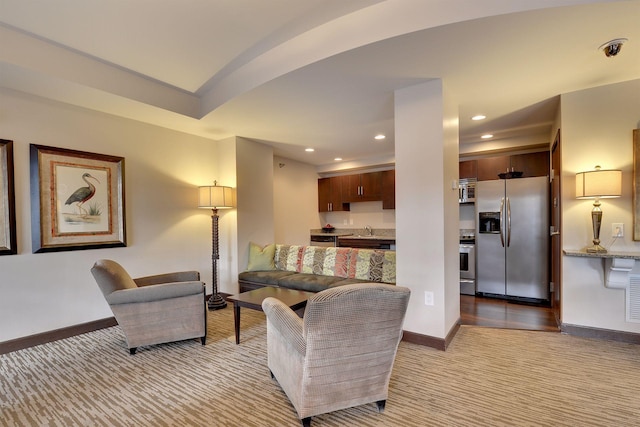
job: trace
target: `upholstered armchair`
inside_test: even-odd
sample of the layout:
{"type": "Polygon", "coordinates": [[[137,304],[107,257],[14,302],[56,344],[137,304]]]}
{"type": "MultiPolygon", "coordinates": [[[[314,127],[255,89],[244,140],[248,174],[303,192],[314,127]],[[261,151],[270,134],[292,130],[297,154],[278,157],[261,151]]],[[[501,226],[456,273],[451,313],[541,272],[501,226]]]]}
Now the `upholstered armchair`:
{"type": "Polygon", "coordinates": [[[388,394],[388,387],[395,356],[402,333],[402,327],[410,295],[409,288],[377,283],[367,283],[339,286],[322,291],[309,298],[303,319],[299,318],[290,308],[275,298],[266,298],[262,304],[267,320],[267,344],[268,366],[271,372],[289,398],[304,426],[310,426],[312,416],[373,402],[377,403],[379,412],[383,412],[388,394]]]}
{"type": "Polygon", "coordinates": [[[132,279],[121,265],[111,260],[99,260],[92,266],[91,271],[124,334],[131,355],[136,353],[136,347],[196,338],[200,338],[203,346],[206,342],[206,311],[204,283],[200,281],[198,271],[177,272],[132,279]]]}

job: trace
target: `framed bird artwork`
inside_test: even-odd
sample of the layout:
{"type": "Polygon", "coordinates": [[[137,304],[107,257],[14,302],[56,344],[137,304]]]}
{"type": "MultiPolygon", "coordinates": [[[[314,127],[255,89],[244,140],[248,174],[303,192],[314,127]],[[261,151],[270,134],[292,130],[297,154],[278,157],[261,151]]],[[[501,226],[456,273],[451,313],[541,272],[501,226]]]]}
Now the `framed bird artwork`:
{"type": "Polygon", "coordinates": [[[124,188],[124,158],[115,156],[30,144],[32,228],[32,253],[126,246],[124,188]]]}

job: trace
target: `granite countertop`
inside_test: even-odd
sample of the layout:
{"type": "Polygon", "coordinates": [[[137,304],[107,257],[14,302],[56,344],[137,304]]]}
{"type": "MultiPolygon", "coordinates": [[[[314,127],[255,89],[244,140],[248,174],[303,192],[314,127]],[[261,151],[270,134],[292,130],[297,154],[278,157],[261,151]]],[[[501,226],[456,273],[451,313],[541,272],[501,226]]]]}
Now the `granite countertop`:
{"type": "Polygon", "coordinates": [[[395,240],[395,229],[373,229],[371,236],[365,234],[366,232],[364,228],[337,228],[332,232],[325,232],[321,229],[310,229],[310,236],[331,236],[343,238],[354,239],[385,240],[395,240]]]}
{"type": "Polygon", "coordinates": [[[583,249],[581,250],[563,250],[563,253],[568,256],[580,257],[593,258],[616,258],[631,259],[640,260],[640,253],[624,252],[612,252],[610,251],[606,253],[588,253],[583,249]]]}

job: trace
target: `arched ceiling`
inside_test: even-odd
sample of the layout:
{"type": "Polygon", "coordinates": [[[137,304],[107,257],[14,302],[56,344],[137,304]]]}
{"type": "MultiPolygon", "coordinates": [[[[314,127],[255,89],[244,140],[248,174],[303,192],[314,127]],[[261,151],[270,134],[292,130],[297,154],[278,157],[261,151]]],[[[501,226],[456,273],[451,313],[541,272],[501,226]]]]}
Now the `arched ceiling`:
{"type": "Polygon", "coordinates": [[[174,1],[0,0],[0,83],[2,87],[218,140],[237,135],[274,145],[276,154],[327,168],[339,155],[345,162],[362,161],[376,162],[393,157],[393,90],[436,78],[444,80],[446,90],[459,104],[461,153],[548,141],[551,124],[556,115],[558,94],[640,78],[640,1],[549,0],[533,2],[529,0],[376,0],[294,0],[174,1]],[[621,37],[629,38],[618,57],[606,58],[597,48],[606,41],[621,37]],[[493,142],[481,142],[479,136],[487,131],[494,134],[493,142]],[[471,122],[470,117],[481,112],[489,117],[481,122],[471,122]],[[388,135],[383,142],[374,142],[373,136],[379,132],[388,135]],[[304,153],[305,147],[314,147],[315,153],[304,153]]]}

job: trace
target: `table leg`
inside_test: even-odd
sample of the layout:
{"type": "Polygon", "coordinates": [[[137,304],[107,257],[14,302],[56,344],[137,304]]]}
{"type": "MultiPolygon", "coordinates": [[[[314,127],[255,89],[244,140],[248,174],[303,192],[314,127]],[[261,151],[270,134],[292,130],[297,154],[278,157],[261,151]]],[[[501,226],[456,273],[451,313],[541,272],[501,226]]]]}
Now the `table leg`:
{"type": "Polygon", "coordinates": [[[235,340],[237,345],[239,344],[240,328],[240,307],[238,303],[234,301],[234,318],[235,336],[235,340]]]}

